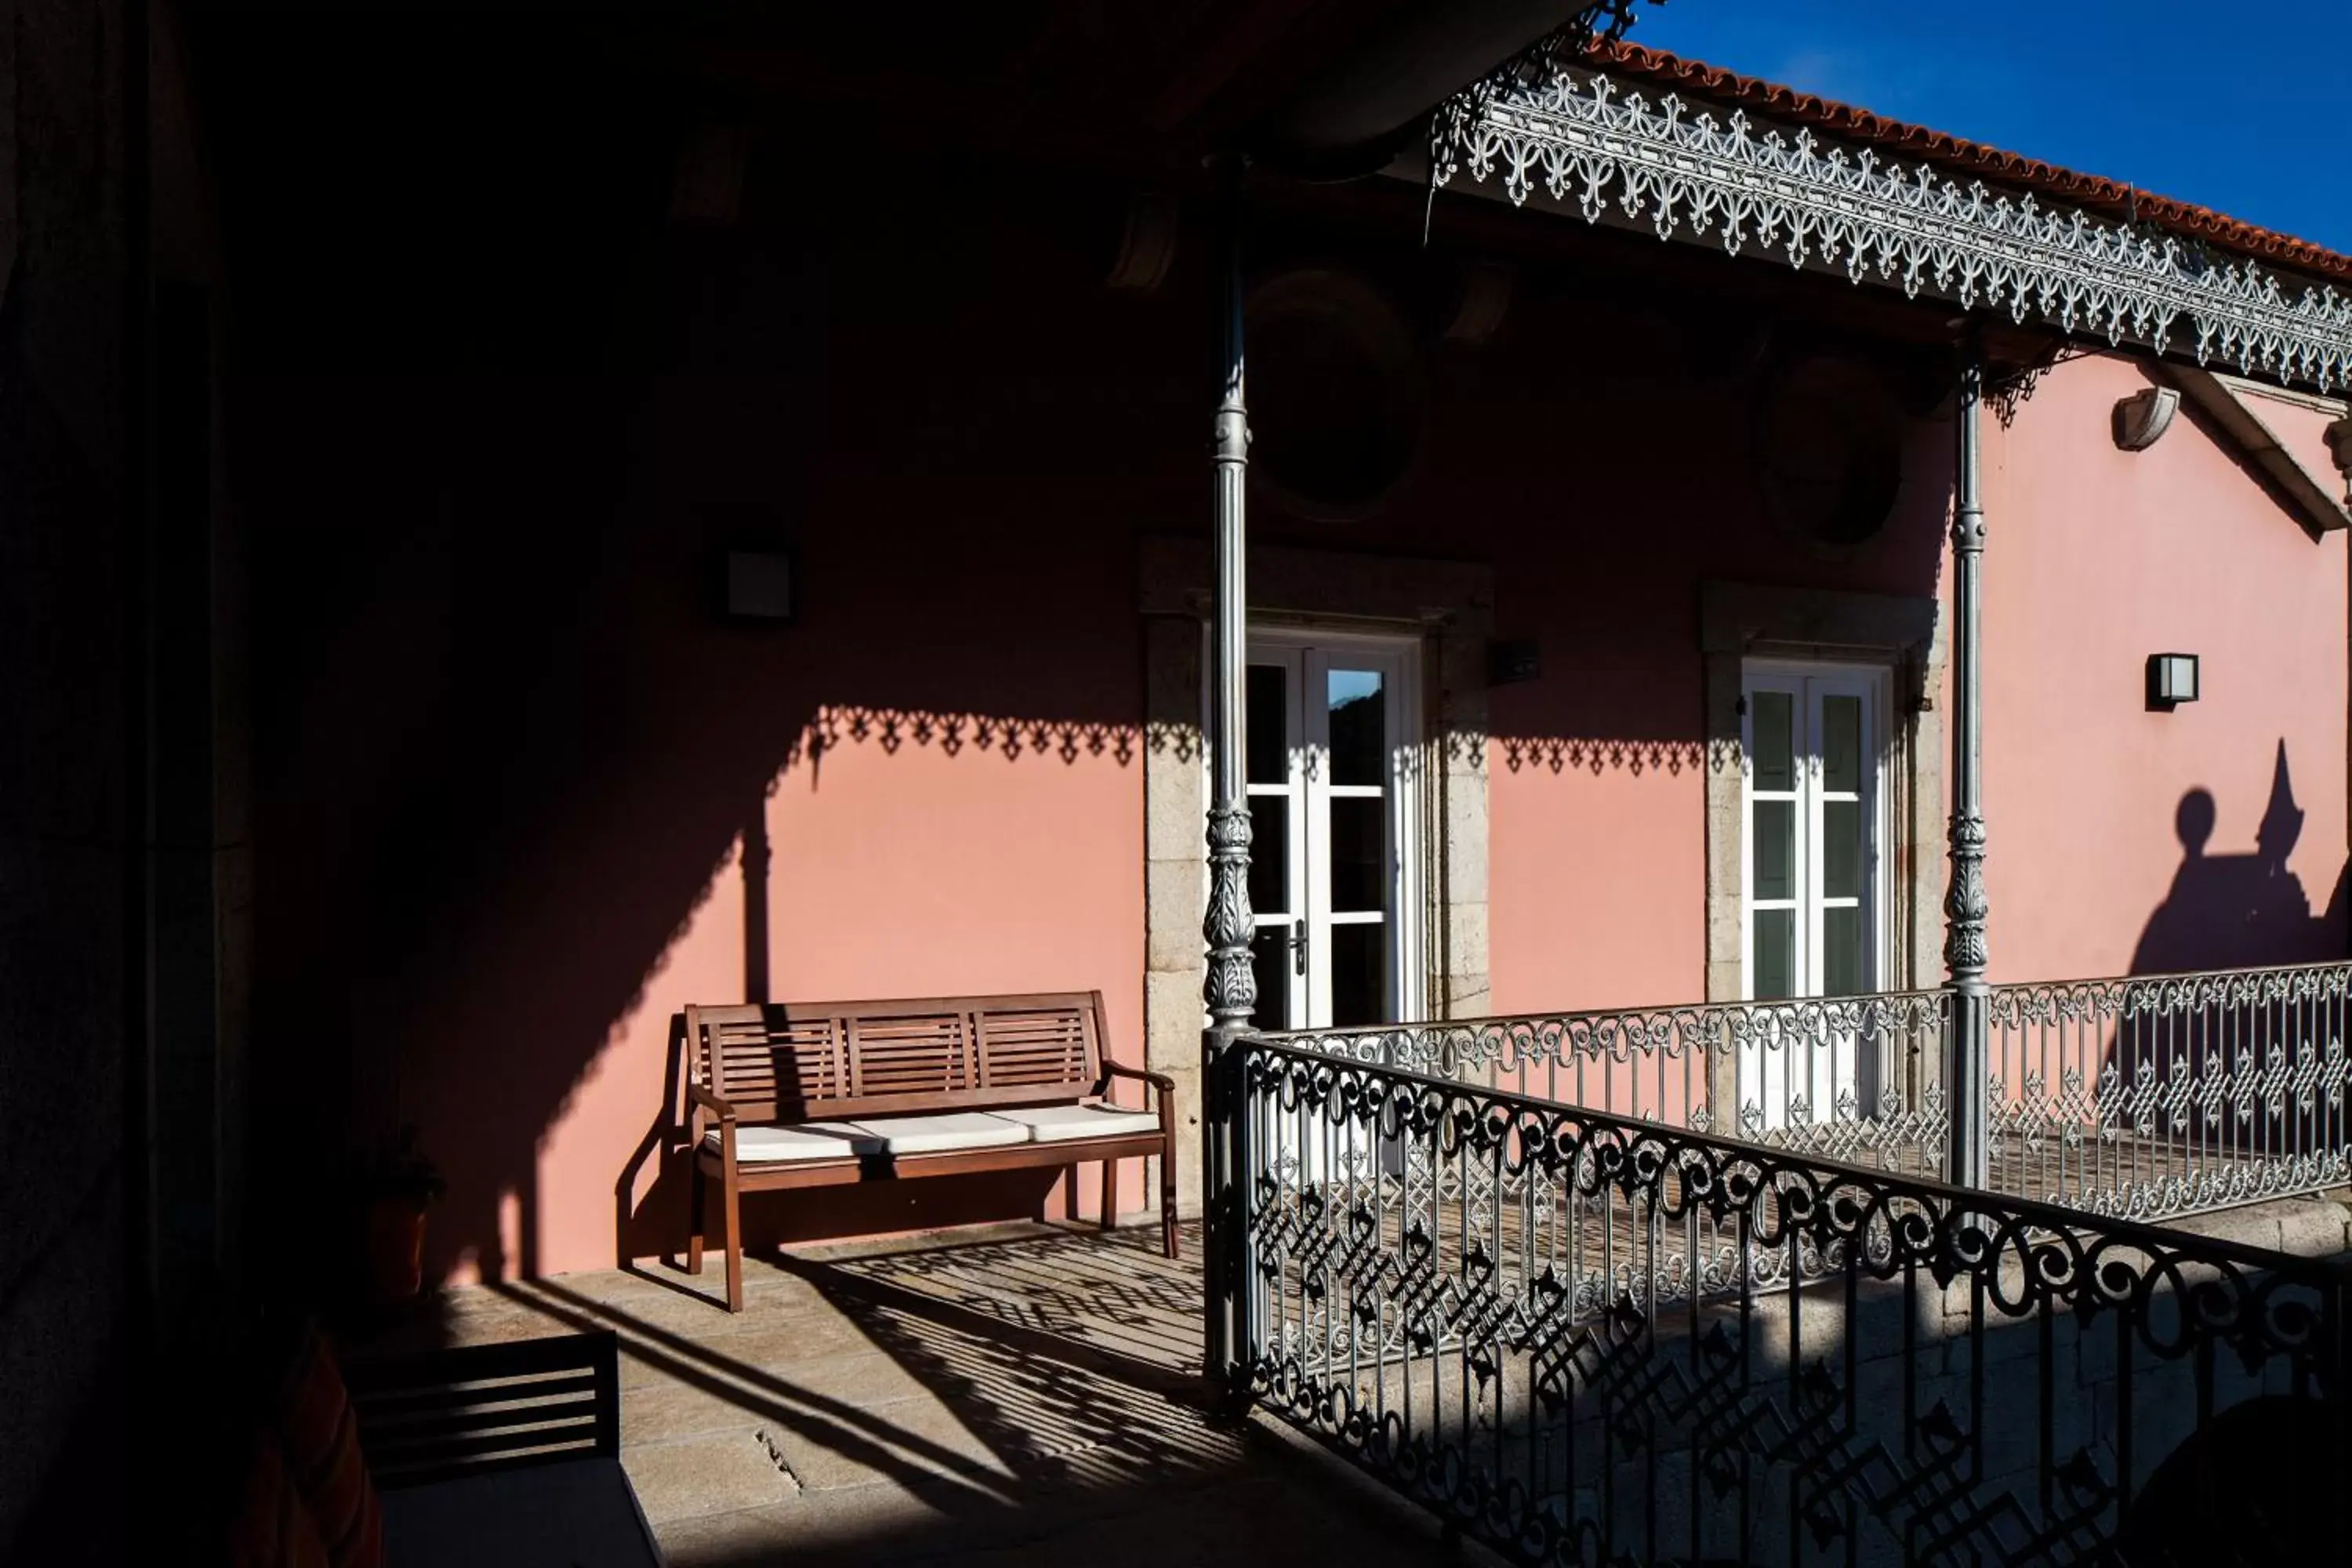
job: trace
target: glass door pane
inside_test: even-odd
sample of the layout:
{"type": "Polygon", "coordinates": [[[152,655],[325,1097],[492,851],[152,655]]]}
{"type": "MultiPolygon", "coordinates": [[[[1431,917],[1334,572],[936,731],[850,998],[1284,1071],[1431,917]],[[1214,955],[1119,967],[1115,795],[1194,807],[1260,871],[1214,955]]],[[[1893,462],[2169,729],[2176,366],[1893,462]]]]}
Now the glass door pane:
{"type": "Polygon", "coordinates": [[[1752,918],[1750,997],[1758,1001],[1781,1000],[1797,994],[1796,972],[1795,910],[1790,908],[1757,911],[1752,918]]]}
{"type": "Polygon", "coordinates": [[[1841,673],[1818,674],[1806,679],[1807,709],[1811,738],[1805,770],[1810,829],[1817,851],[1806,869],[1806,900],[1813,913],[1810,932],[1811,961],[1806,976],[1808,994],[1831,996],[1859,994],[1871,988],[1875,964],[1874,818],[1875,765],[1868,676],[1841,673]]]}
{"type": "Polygon", "coordinates": [[[1245,687],[1247,709],[1246,782],[1252,784],[1284,785],[1289,782],[1289,760],[1295,738],[1291,734],[1291,689],[1293,670],[1285,663],[1254,663],[1248,667],[1245,687]]]}
{"type": "Polygon", "coordinates": [[[1391,738],[1396,723],[1393,657],[1312,649],[1305,671],[1313,700],[1309,719],[1309,983],[1315,1011],[1335,1027],[1363,1026],[1395,1017],[1393,934],[1397,866],[1391,738]]]}
{"type": "Polygon", "coordinates": [[[1252,1020],[1255,1027],[1274,1032],[1309,1026],[1292,1004],[1291,931],[1286,924],[1259,923],[1253,939],[1252,963],[1256,987],[1256,1003],[1252,1020]]]}
{"type": "Polygon", "coordinates": [[[1801,994],[1805,973],[1805,923],[1801,917],[1806,844],[1802,791],[1804,740],[1801,682],[1769,684],[1752,679],[1746,689],[1746,851],[1744,910],[1748,993],[1753,1000],[1774,1000],[1801,994]]]}
{"type": "Polygon", "coordinates": [[[1246,678],[1246,787],[1253,837],[1248,884],[1255,925],[1251,958],[1258,994],[1253,1020],[1261,1028],[1279,1030],[1309,1026],[1306,984],[1297,962],[1307,904],[1305,786],[1301,715],[1302,664],[1297,650],[1254,649],[1246,678]]]}
{"type": "Polygon", "coordinates": [[[1758,688],[1748,692],[1749,723],[1748,753],[1751,760],[1751,785],[1756,792],[1789,792],[1795,787],[1794,758],[1796,750],[1793,694],[1790,691],[1758,688]]]}
{"type": "Polygon", "coordinates": [[[1326,694],[1331,767],[1330,781],[1334,785],[1384,787],[1391,769],[1387,739],[1385,681],[1381,670],[1328,668],[1326,694]]]}
{"type": "Polygon", "coordinates": [[[1797,804],[1793,799],[1757,799],[1752,805],[1750,852],[1750,897],[1757,900],[1791,900],[1799,897],[1796,847],[1797,804]]]}

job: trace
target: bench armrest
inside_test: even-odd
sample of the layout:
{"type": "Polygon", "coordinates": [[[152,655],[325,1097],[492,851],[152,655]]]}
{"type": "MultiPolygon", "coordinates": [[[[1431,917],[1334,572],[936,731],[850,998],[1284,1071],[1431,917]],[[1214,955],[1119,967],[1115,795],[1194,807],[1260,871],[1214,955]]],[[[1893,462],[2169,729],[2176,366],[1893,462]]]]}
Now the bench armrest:
{"type": "Polygon", "coordinates": [[[1140,1080],[1158,1089],[1163,1095],[1172,1096],[1175,1089],[1174,1081],[1168,1075],[1129,1066],[1105,1057],[1101,1064],[1107,1078],[1120,1077],[1140,1080]]]}
{"type": "Polygon", "coordinates": [[[707,1117],[716,1115],[722,1129],[731,1128],[739,1115],[731,1103],[699,1083],[689,1080],[685,1087],[690,1111],[689,1122],[693,1142],[698,1144],[706,1130],[707,1117]]]}

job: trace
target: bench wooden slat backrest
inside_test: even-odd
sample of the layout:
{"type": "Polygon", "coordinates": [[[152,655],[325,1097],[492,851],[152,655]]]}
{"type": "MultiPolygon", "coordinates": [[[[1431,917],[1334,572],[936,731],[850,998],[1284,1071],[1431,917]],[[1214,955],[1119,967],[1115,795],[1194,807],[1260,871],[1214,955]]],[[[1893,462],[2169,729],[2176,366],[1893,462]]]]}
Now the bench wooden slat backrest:
{"type": "Polygon", "coordinates": [[[620,1429],[617,1335],[609,1330],[514,1342],[380,1356],[355,1361],[345,1370],[362,1452],[377,1486],[394,1488],[460,1479],[521,1466],[586,1458],[617,1458],[620,1429]]]}
{"type": "Polygon", "coordinates": [[[695,1078],[753,1121],[794,1121],[1075,1100],[1098,1087],[1103,1072],[1102,999],[1099,993],[1060,993],[844,1002],[692,1005],[686,1008],[686,1047],[695,1078]]]}

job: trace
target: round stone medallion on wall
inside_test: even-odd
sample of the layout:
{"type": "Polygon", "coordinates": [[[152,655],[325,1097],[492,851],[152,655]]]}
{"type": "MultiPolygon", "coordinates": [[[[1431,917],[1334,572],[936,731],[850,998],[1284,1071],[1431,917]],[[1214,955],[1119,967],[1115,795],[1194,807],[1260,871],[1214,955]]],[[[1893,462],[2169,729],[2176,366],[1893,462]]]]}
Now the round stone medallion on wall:
{"type": "Polygon", "coordinates": [[[1761,504],[1768,518],[1784,533],[1824,553],[1844,553],[1872,540],[1885,527],[1901,487],[1903,422],[1895,395],[1878,370],[1866,361],[1833,354],[1811,354],[1782,361],[1765,376],[1757,395],[1755,465],[1761,504]]]}
{"type": "Polygon", "coordinates": [[[1374,513],[1411,470],[1418,455],[1427,394],[1413,339],[1391,306],[1368,284],[1341,273],[1309,268],[1282,274],[1254,289],[1245,304],[1251,471],[1283,509],[1308,518],[1344,521],[1374,513]]]}

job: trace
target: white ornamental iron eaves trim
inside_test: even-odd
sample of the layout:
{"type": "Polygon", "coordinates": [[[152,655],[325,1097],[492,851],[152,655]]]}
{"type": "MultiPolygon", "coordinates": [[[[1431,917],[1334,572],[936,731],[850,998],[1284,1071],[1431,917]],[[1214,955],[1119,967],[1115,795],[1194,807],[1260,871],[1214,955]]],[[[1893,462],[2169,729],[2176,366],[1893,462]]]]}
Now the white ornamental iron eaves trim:
{"type": "Polygon", "coordinates": [[[2283,282],[2250,259],[2220,260],[2193,245],[1954,177],[1758,121],[1737,110],[1726,121],[1670,94],[1655,104],[1603,75],[1553,67],[1538,82],[1487,82],[1440,110],[1433,133],[1433,183],[1444,186],[1458,170],[1482,184],[1500,174],[1503,192],[1517,205],[1538,188],[1598,224],[1612,198],[1627,220],[1648,219],[1660,237],[1718,241],[1727,253],[1777,252],[1792,265],[1842,266],[1850,278],[1953,299],[1967,308],[1999,309],[2108,341],[2231,364],[2242,374],[2330,391],[2352,384],[2352,301],[2327,286],[2283,282]]]}

